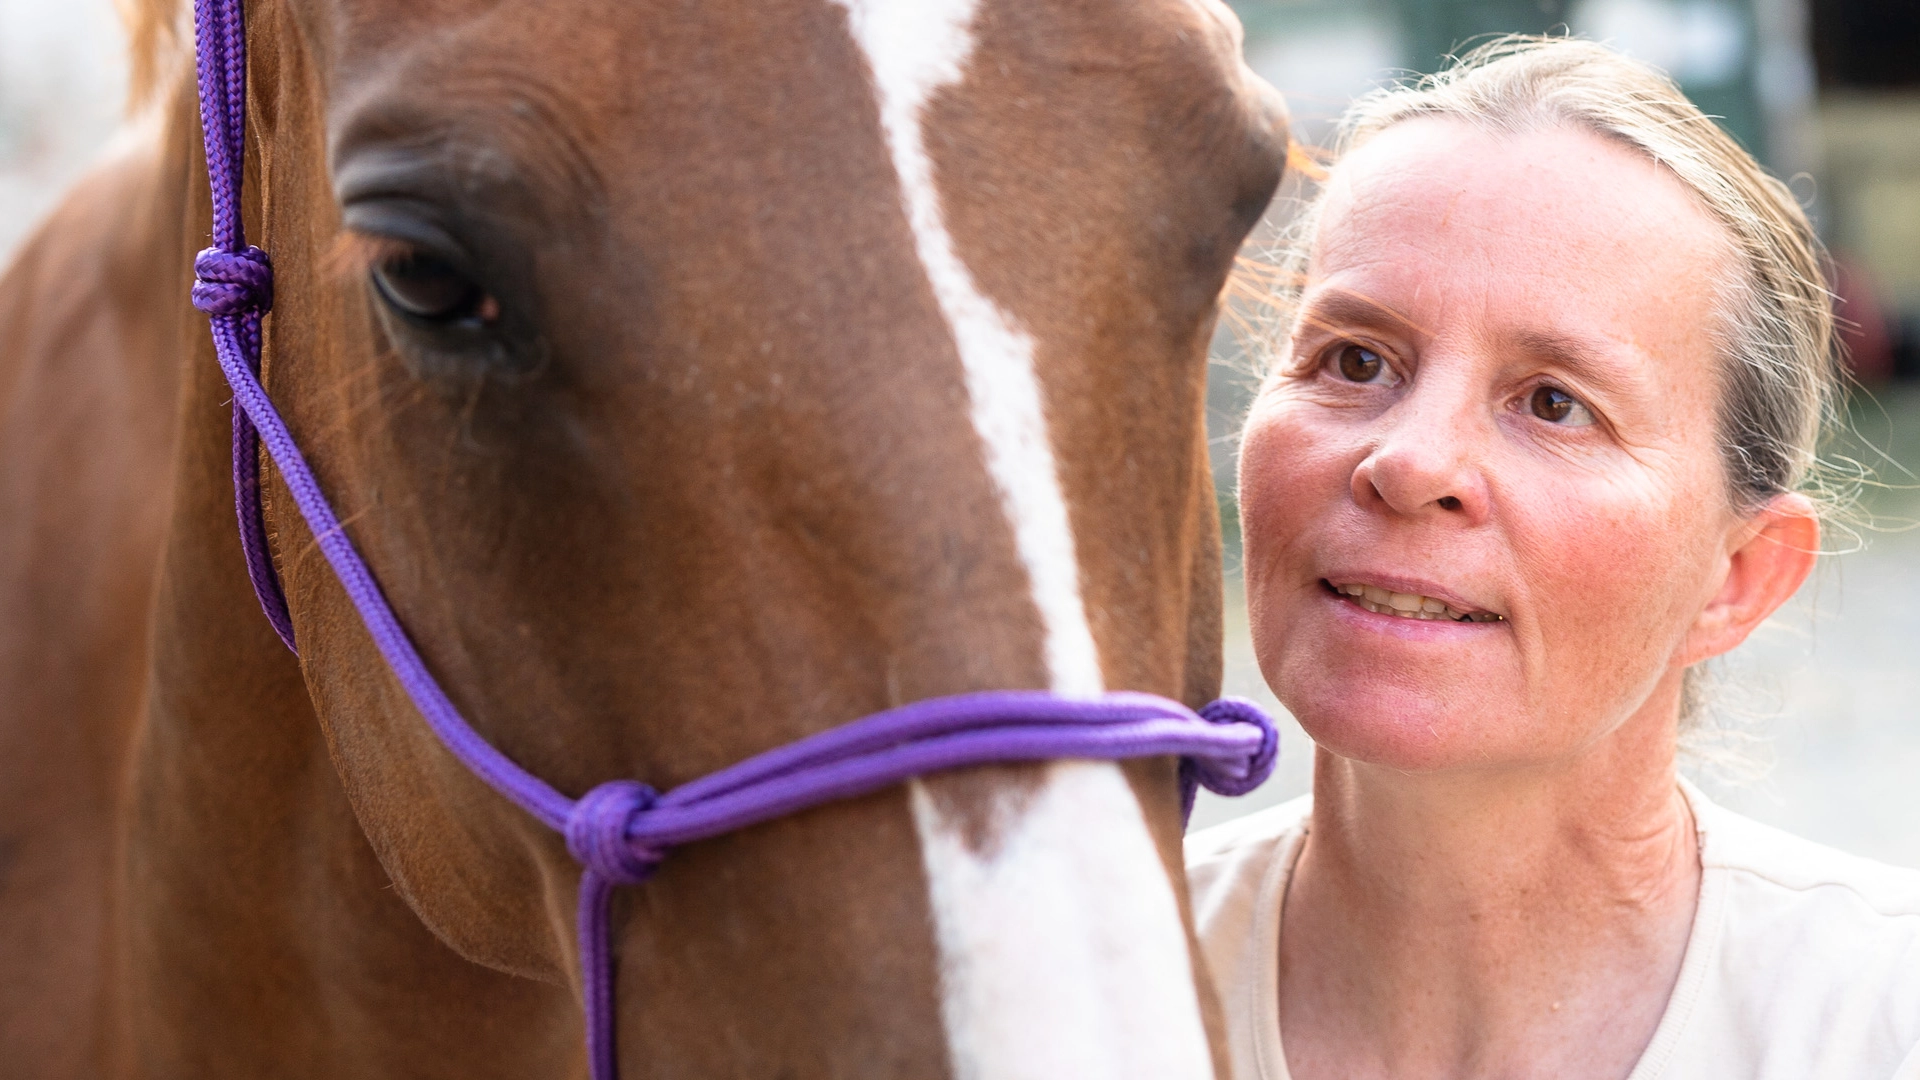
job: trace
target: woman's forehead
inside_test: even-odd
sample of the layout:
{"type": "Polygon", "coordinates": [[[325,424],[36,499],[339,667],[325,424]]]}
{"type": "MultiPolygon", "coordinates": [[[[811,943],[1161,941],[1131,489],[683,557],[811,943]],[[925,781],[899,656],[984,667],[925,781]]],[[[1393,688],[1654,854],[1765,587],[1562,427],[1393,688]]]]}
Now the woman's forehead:
{"type": "Polygon", "coordinates": [[[1566,126],[1515,134],[1493,133],[1457,120],[1423,119],[1399,123],[1350,153],[1333,174],[1315,238],[1310,278],[1362,279],[1364,290],[1419,323],[1432,315],[1406,306],[1461,312],[1465,300],[1486,313],[1539,318],[1558,315],[1629,331],[1677,319],[1695,329],[1709,315],[1732,250],[1728,234],[1675,178],[1647,158],[1614,141],[1566,126]]]}

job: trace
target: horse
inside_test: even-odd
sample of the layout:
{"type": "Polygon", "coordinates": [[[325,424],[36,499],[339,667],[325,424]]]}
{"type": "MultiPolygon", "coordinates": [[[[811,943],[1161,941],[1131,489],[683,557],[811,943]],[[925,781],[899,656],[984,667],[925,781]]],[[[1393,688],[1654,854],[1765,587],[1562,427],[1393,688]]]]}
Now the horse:
{"type": "MultiPolygon", "coordinates": [[[[632,776],[666,787],[890,705],[980,689],[1145,690],[1199,706],[1220,681],[1220,546],[1204,427],[1205,353],[1233,255],[1275,191],[1288,147],[1284,107],[1241,60],[1238,22],[1218,0],[769,0],[751,5],[660,0],[251,0],[245,224],[277,265],[262,378],[426,662],[482,737],[564,792],[632,776]]],[[[279,473],[265,471],[263,516],[299,655],[261,617],[234,528],[229,396],[187,287],[210,226],[206,166],[174,0],[139,0],[134,68],[154,76],[143,132],[74,189],[0,279],[0,971],[0,1061],[10,1078],[581,1076],[580,965],[571,936],[579,871],[560,840],[476,779],[427,732],[321,559],[279,473]]],[[[942,773],[689,846],[614,904],[620,1068],[624,1077],[1200,1077],[1225,1075],[1220,1022],[1190,930],[1171,760],[983,765],[942,773]]]]}

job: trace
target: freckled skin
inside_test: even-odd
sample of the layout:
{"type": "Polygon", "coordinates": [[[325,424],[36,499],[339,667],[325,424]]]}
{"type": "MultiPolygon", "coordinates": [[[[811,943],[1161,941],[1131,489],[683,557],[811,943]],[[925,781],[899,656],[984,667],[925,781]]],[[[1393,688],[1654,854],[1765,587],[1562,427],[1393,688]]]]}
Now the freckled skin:
{"type": "Polygon", "coordinates": [[[1818,529],[1803,500],[1785,496],[1752,518],[1731,509],[1716,431],[1715,287],[1732,258],[1729,238],[1679,183],[1628,149],[1571,129],[1499,137],[1447,119],[1402,122],[1353,152],[1332,177],[1293,340],[1247,420],[1240,481],[1254,645],[1266,678],[1318,745],[1311,835],[1288,895],[1282,947],[1282,1029],[1294,1076],[1481,1075],[1625,1076],[1652,1034],[1678,971],[1699,883],[1697,849],[1673,776],[1673,736],[1685,667],[1731,648],[1793,592],[1810,567],[1818,529]],[[1374,584],[1505,617],[1497,622],[1412,621],[1364,611],[1325,584],[1374,584]]]}
{"type": "Polygon", "coordinates": [[[1304,325],[1295,339],[1294,367],[1353,332],[1396,368],[1399,386],[1354,386],[1333,369],[1277,378],[1262,396],[1248,425],[1244,477],[1253,614],[1263,670],[1322,743],[1400,768],[1438,768],[1464,758],[1546,760],[1617,726],[1646,697],[1714,587],[1729,525],[1712,420],[1717,394],[1710,337],[1711,285],[1727,242],[1676,186],[1651,207],[1634,190],[1596,190],[1578,206],[1525,192],[1582,185],[1581,173],[1602,163],[1634,174],[1654,170],[1590,136],[1544,136],[1556,154],[1485,148],[1513,162],[1505,182],[1484,182],[1490,163],[1446,146],[1460,133],[1432,121],[1393,132],[1357,153],[1332,192],[1304,306],[1333,291],[1374,299],[1406,318],[1403,326],[1304,325]],[[1509,621],[1463,628],[1428,642],[1386,642],[1342,619],[1317,582],[1333,569],[1386,569],[1437,582],[1509,621]],[[1593,384],[1524,349],[1520,335],[1543,326],[1597,341],[1620,387],[1593,384]],[[1524,397],[1544,379],[1588,403],[1600,422],[1564,429],[1532,416],[1524,397]],[[1436,505],[1451,494],[1459,510],[1436,505]]]}

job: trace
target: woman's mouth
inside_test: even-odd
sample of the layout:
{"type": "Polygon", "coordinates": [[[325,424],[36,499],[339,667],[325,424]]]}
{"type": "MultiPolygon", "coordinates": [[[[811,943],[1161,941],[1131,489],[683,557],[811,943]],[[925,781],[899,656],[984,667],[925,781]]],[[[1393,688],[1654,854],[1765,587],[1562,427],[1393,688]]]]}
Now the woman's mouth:
{"type": "Polygon", "coordinates": [[[1337,585],[1322,581],[1328,588],[1366,610],[1384,615],[1428,621],[1491,622],[1505,621],[1503,616],[1487,611],[1462,611],[1439,599],[1416,594],[1394,592],[1377,586],[1353,583],[1337,585]]]}

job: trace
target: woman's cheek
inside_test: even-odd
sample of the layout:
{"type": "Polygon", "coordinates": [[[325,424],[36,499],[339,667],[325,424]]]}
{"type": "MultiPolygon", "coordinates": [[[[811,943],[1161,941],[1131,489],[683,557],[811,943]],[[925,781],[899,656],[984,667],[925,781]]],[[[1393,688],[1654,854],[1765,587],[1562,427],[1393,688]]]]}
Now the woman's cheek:
{"type": "Polygon", "coordinates": [[[1351,465],[1343,466],[1341,446],[1348,441],[1318,406],[1272,394],[1256,404],[1243,438],[1240,478],[1244,573],[1251,634],[1256,659],[1277,692],[1287,644],[1309,594],[1315,557],[1329,516],[1350,499],[1351,465]]]}
{"type": "Polygon", "coordinates": [[[1240,496],[1246,572],[1250,601],[1260,605],[1268,585],[1285,585],[1272,579],[1292,577],[1287,553],[1308,547],[1304,528],[1331,497],[1337,498],[1345,489],[1338,476],[1328,476],[1325,439],[1316,436],[1302,406],[1270,393],[1258,402],[1244,432],[1240,469],[1240,496]]]}
{"type": "Polygon", "coordinates": [[[1562,699],[1544,710],[1544,714],[1586,716],[1580,723],[1606,728],[1638,708],[1662,676],[1690,620],[1682,593],[1698,573],[1697,523],[1662,490],[1618,491],[1608,485],[1584,493],[1563,491],[1564,498],[1540,501],[1529,508],[1530,526],[1514,530],[1517,557],[1542,625],[1546,670],[1536,677],[1536,690],[1562,699]]]}

